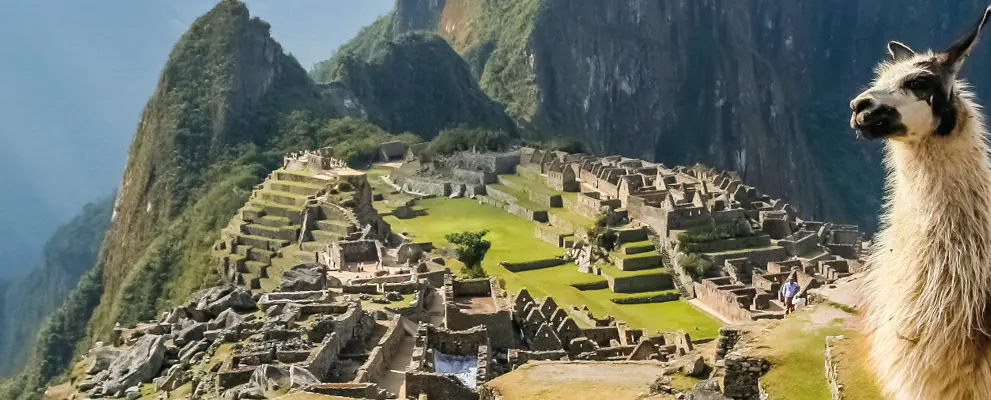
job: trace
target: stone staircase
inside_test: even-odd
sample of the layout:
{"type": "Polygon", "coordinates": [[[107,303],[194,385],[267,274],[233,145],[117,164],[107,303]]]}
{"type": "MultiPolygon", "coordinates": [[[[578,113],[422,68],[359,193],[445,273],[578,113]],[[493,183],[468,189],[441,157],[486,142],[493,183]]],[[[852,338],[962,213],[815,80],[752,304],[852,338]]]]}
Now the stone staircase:
{"type": "Polygon", "coordinates": [[[340,206],[322,201],[319,196],[338,192],[336,179],[331,176],[314,175],[304,171],[286,171],[281,169],[272,172],[264,182],[256,187],[247,203],[239,211],[223,231],[221,240],[215,246],[220,272],[234,283],[253,289],[260,289],[264,284],[275,287],[272,269],[284,270],[300,263],[317,262],[317,252],[322,250],[332,241],[348,238],[358,232],[357,220],[350,211],[340,206]]]}

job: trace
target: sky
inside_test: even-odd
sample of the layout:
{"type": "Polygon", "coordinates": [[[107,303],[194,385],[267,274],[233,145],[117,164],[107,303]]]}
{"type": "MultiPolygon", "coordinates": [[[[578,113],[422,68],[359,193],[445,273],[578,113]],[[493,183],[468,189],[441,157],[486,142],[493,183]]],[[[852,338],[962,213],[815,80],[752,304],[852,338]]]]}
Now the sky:
{"type": "MultiPolygon", "coordinates": [[[[196,18],[212,8],[216,1],[198,0],[4,0],[0,7],[0,53],[5,55],[0,67],[0,259],[0,277],[23,274],[35,265],[42,245],[58,225],[68,222],[87,203],[110,194],[120,183],[128,149],[144,105],[153,92],[161,70],[175,42],[196,18]]],[[[335,49],[394,6],[391,0],[245,0],[252,14],[270,22],[273,37],[306,68],[329,57],[335,49]]]]}

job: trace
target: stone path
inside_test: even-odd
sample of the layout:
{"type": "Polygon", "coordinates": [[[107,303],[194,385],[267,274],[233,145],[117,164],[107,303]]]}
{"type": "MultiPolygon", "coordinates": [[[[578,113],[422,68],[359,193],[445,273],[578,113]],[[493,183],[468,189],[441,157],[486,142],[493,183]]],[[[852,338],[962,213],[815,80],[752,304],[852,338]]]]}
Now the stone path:
{"type": "Polygon", "coordinates": [[[405,393],[405,372],[411,361],[415,343],[415,339],[408,335],[403,337],[402,342],[398,351],[392,358],[389,363],[386,370],[380,378],[378,383],[380,388],[386,390],[390,393],[397,394],[400,399],[406,398],[405,393]]]}
{"type": "MultiPolygon", "coordinates": [[[[378,380],[378,384],[380,388],[397,395],[397,398],[403,399],[406,398],[405,391],[405,373],[412,359],[415,343],[415,338],[409,334],[403,337],[399,349],[389,362],[387,369],[378,380]]],[[[435,326],[443,326],[445,308],[444,305],[443,289],[436,289],[430,293],[429,305],[429,323],[435,326]]]]}

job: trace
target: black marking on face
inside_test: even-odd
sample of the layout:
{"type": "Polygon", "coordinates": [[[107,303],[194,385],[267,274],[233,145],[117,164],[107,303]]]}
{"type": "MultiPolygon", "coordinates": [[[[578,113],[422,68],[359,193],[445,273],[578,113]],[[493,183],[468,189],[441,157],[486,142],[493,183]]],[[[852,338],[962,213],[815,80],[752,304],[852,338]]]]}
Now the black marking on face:
{"type": "Polygon", "coordinates": [[[931,60],[922,61],[916,64],[928,72],[907,78],[903,83],[903,88],[911,92],[918,98],[925,101],[929,104],[933,116],[938,123],[934,133],[938,136],[947,136],[957,127],[957,114],[954,99],[955,95],[952,91],[953,85],[949,81],[954,79],[954,72],[939,56],[931,60]]]}

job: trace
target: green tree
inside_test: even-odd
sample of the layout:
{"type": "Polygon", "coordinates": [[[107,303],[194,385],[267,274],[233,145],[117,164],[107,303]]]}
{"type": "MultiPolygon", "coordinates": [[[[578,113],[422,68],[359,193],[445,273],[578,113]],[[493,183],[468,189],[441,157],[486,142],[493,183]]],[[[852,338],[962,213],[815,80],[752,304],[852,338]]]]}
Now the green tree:
{"type": "Polygon", "coordinates": [[[487,277],[481,263],[492,244],[482,238],[489,232],[486,230],[472,232],[470,231],[449,234],[444,237],[447,241],[457,246],[456,252],[458,260],[464,264],[462,272],[466,275],[472,278],[487,277]]]}

